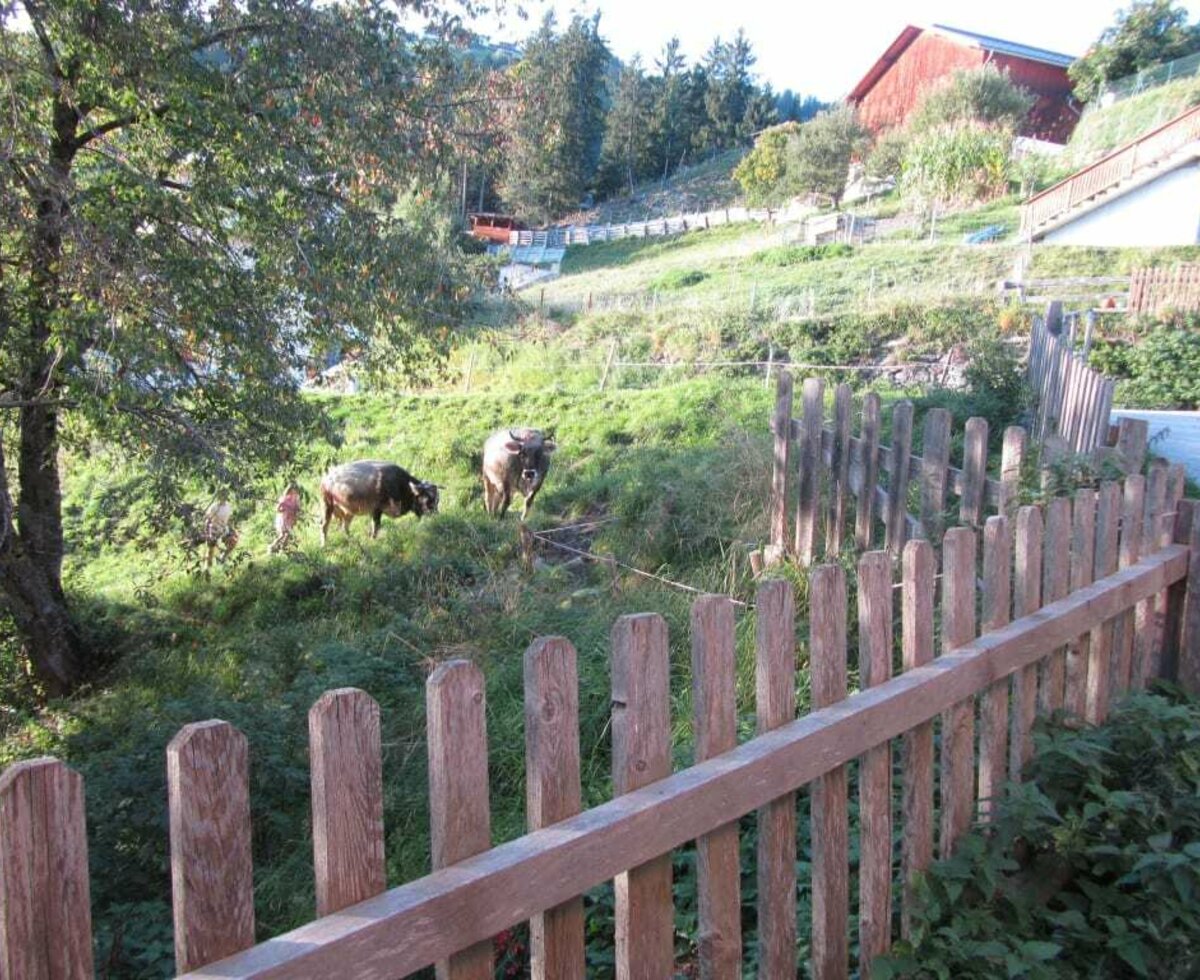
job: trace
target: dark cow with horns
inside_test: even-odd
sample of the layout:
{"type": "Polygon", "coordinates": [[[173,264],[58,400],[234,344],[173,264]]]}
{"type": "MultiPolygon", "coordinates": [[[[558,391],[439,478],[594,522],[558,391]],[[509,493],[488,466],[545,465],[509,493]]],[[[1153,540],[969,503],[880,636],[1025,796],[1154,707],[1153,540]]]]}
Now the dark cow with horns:
{"type": "Polygon", "coordinates": [[[519,428],[496,431],[485,443],[482,466],[485,504],[488,514],[503,517],[510,505],[514,493],[520,493],[524,499],[522,521],[526,517],[549,469],[551,455],[556,449],[555,443],[537,429],[519,428]]]}
{"type": "Polygon", "coordinates": [[[417,479],[396,464],[381,461],[361,460],[334,467],[326,474],[320,483],[320,493],[324,503],[324,518],[320,534],[324,545],[330,520],[336,515],[348,534],[351,520],[357,515],[370,514],[373,521],[370,537],[376,538],[383,514],[396,517],[412,512],[418,517],[438,512],[438,485],[417,479]]]}

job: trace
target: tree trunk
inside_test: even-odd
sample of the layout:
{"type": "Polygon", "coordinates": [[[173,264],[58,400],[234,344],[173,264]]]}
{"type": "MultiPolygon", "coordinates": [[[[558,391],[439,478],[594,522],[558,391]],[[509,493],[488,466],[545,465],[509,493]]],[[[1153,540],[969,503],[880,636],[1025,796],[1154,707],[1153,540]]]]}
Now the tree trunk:
{"type": "Polygon", "coordinates": [[[54,340],[51,325],[56,315],[69,306],[61,284],[64,227],[70,211],[71,167],[78,145],[75,135],[79,115],[59,90],[52,106],[54,138],[50,141],[47,178],[36,191],[37,221],[29,244],[32,300],[26,333],[17,346],[19,367],[16,373],[21,401],[17,468],[18,500],[14,509],[4,445],[0,444],[0,585],[7,608],[26,643],[26,652],[36,676],[50,695],[64,694],[85,675],[86,660],[80,636],[70,614],[62,584],[63,538],[61,484],[58,467],[58,375],[63,355],[54,340]]]}
{"type": "MultiPolygon", "coordinates": [[[[0,448],[0,582],[7,608],[22,636],[33,672],[48,694],[59,695],[69,690],[84,674],[85,660],[81,639],[69,611],[61,582],[62,536],[56,456],[55,424],[39,420],[32,439],[39,442],[43,457],[50,455],[52,479],[43,468],[20,469],[21,499],[15,526],[2,444],[0,448]]],[[[26,424],[22,417],[22,460],[37,455],[34,445],[27,446],[26,424]]],[[[38,409],[40,415],[53,415],[44,408],[38,409]]]]}

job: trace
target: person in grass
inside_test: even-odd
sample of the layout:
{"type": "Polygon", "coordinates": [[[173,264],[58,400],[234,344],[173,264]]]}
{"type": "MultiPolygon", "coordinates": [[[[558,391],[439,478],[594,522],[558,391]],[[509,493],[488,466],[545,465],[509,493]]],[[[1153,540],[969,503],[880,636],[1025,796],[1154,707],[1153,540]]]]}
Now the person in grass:
{"type": "Polygon", "coordinates": [[[291,482],[277,502],[275,522],[276,537],[268,547],[268,554],[286,548],[291,539],[292,532],[298,520],[301,504],[301,491],[297,484],[291,482]]]}

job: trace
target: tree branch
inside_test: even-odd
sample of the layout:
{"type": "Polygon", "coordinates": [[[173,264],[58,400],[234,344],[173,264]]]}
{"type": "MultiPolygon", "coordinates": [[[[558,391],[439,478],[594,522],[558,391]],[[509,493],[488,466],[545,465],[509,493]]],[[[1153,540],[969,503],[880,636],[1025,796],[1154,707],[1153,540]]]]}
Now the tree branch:
{"type": "Polygon", "coordinates": [[[87,146],[90,142],[118,129],[138,123],[150,118],[164,116],[169,109],[169,104],[158,104],[146,112],[132,114],[115,118],[75,136],[73,147],[77,150],[87,146]]]}

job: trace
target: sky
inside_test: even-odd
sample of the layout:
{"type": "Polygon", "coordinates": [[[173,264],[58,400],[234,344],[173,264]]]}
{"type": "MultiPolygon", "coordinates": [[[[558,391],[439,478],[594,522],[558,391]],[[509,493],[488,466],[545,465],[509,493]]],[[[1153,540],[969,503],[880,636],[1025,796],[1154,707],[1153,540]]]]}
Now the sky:
{"type": "MultiPolygon", "coordinates": [[[[758,58],[755,68],[761,82],[770,82],[777,91],[788,89],[830,101],[845,96],[907,24],[922,26],[941,24],[1078,57],[1114,19],[1116,11],[1126,6],[1129,0],[906,0],[902,3],[873,0],[703,0],[525,0],[530,19],[522,21],[509,13],[500,29],[492,19],[478,21],[476,29],[496,39],[518,41],[530,35],[547,8],[553,7],[561,23],[569,21],[572,11],[601,14],[600,29],[615,55],[625,61],[640,52],[648,69],[671,35],[678,35],[689,62],[701,58],[715,37],[730,38],[743,26],[758,58]]],[[[1200,0],[1184,1],[1193,21],[1200,17],[1200,0]]]]}

